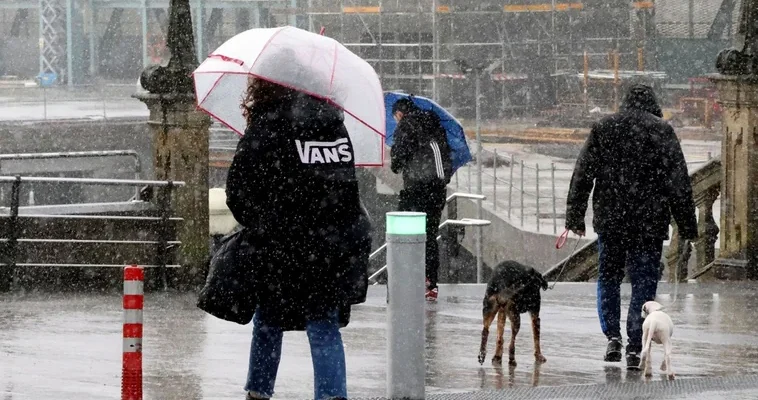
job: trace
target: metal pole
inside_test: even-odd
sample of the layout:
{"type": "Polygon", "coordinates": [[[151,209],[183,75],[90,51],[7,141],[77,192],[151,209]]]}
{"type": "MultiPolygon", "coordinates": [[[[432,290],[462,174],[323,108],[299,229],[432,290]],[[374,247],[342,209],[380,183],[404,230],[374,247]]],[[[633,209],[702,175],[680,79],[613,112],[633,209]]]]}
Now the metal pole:
{"type": "Polygon", "coordinates": [[[511,154],[510,161],[509,185],[508,200],[508,217],[511,218],[512,202],[513,177],[513,172],[515,160],[515,158],[513,154],[511,154]]]}
{"type": "Polygon", "coordinates": [[[39,0],[38,4],[39,10],[39,30],[38,32],[39,36],[39,40],[38,44],[39,48],[39,73],[40,75],[45,72],[45,67],[44,63],[45,55],[45,43],[44,28],[45,24],[44,7],[45,7],[44,0],[39,0]]]}
{"type": "Polygon", "coordinates": [[[142,44],[142,48],[143,68],[147,67],[149,63],[148,48],[148,15],[147,0],[142,0],[141,9],[141,26],[142,44]]]}
{"type": "MultiPolygon", "coordinates": [[[[477,154],[479,159],[477,163],[477,194],[481,195],[483,194],[482,185],[482,173],[483,153],[481,133],[480,124],[481,126],[480,99],[480,83],[481,71],[477,70],[476,72],[475,89],[476,124],[477,154]]],[[[482,231],[484,229],[480,226],[476,228],[476,249],[477,283],[481,283],[482,273],[482,231]]],[[[477,219],[482,220],[482,201],[477,199],[477,219]]]]}
{"type": "Polygon", "coordinates": [[[555,163],[551,163],[551,187],[552,205],[553,225],[553,229],[555,235],[557,232],[557,227],[556,206],[556,199],[555,176],[555,172],[556,170],[555,163]]]}
{"type": "Polygon", "coordinates": [[[494,149],[493,156],[493,208],[496,212],[497,210],[497,159],[498,161],[497,149],[494,149]]]}
{"type": "Polygon", "coordinates": [[[438,62],[439,56],[437,22],[437,0],[432,0],[432,24],[433,46],[433,62],[432,67],[433,65],[432,74],[433,72],[432,85],[432,98],[435,102],[439,102],[438,93],[437,77],[439,74],[439,67],[438,62]]]}
{"type": "Polygon", "coordinates": [[[536,192],[535,196],[536,204],[536,220],[537,232],[541,231],[540,230],[540,167],[538,163],[535,164],[536,170],[536,192]]]}
{"type": "Polygon", "coordinates": [[[521,207],[520,218],[522,226],[523,226],[524,222],[524,162],[522,159],[520,162],[520,179],[521,177],[520,186],[520,203],[521,207]]]}
{"type": "Polygon", "coordinates": [[[96,57],[96,43],[97,35],[96,22],[97,18],[95,9],[94,4],[94,0],[89,0],[89,9],[88,18],[90,31],[89,32],[89,53],[90,63],[89,70],[91,76],[93,77],[97,74],[96,57]]]}
{"type": "Polygon", "coordinates": [[[205,9],[205,5],[203,0],[197,0],[196,9],[196,28],[195,30],[197,34],[196,46],[197,58],[198,62],[202,62],[206,56],[204,53],[204,39],[205,9]]]}
{"type": "Polygon", "coordinates": [[[73,4],[73,0],[66,0],[66,66],[66,77],[67,85],[70,90],[74,85],[73,68],[73,37],[72,32],[73,4]]]}
{"type": "Polygon", "coordinates": [[[15,269],[17,261],[17,248],[19,231],[18,226],[18,219],[20,200],[20,194],[21,178],[16,176],[12,184],[10,212],[7,228],[9,232],[3,261],[7,267],[0,269],[0,291],[9,291],[13,289],[15,285],[15,269]]]}
{"type": "MultiPolygon", "coordinates": [[[[472,184],[471,179],[472,181],[471,174],[471,166],[470,162],[467,166],[467,171],[468,177],[467,182],[468,180],[468,193],[471,193],[472,191],[472,184]]],[[[479,160],[476,161],[479,162],[479,160]]]]}
{"type": "Polygon", "coordinates": [[[308,19],[308,30],[311,32],[315,32],[315,27],[313,21],[313,15],[311,11],[313,8],[312,0],[308,0],[308,5],[307,3],[308,9],[307,13],[308,19]]]}
{"type": "Polygon", "coordinates": [[[44,85],[43,88],[43,113],[44,119],[46,122],[47,118],[47,98],[46,91],[47,89],[44,85]]]}
{"type": "Polygon", "coordinates": [[[387,344],[387,397],[391,399],[400,399],[421,400],[425,398],[425,315],[424,294],[425,290],[426,214],[415,212],[388,212],[386,216],[387,263],[388,269],[387,344]]]}

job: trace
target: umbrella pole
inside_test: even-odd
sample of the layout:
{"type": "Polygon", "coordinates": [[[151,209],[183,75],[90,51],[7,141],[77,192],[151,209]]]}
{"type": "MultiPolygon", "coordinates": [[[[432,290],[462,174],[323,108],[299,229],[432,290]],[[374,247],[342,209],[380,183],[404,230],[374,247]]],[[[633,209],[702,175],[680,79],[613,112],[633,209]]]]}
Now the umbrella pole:
{"type": "MultiPolygon", "coordinates": [[[[480,85],[481,71],[477,71],[475,81],[475,97],[476,129],[477,151],[477,194],[482,195],[482,170],[483,154],[480,122],[481,118],[480,107],[480,85]]],[[[480,226],[476,228],[476,255],[477,283],[481,283],[482,279],[482,227],[480,226]]],[[[477,218],[481,220],[482,218],[482,201],[477,199],[477,218]]]]}

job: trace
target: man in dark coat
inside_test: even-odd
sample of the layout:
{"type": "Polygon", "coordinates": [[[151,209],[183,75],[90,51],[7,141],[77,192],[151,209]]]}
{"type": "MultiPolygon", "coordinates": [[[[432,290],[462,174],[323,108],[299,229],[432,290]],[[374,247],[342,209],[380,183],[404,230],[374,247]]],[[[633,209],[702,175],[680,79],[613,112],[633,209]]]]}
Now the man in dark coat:
{"type": "Polygon", "coordinates": [[[681,239],[689,240],[697,238],[697,225],[691,184],[682,150],[672,127],[662,119],[662,113],[651,87],[644,85],[634,85],[629,90],[618,113],[605,117],[594,125],[576,163],[567,200],[566,228],[581,236],[586,232],[584,219],[589,195],[593,191],[593,226],[598,235],[599,265],[598,288],[598,312],[602,330],[609,341],[605,358],[609,362],[621,361],[622,340],[620,329],[620,287],[627,267],[632,285],[632,296],[627,319],[628,344],[626,348],[627,368],[634,369],[639,368],[642,330],[641,307],[646,301],[655,300],[663,242],[667,239],[672,215],[679,229],[681,239]]]}
{"type": "Polygon", "coordinates": [[[399,195],[399,211],[426,212],[426,232],[427,236],[426,249],[426,300],[431,301],[437,300],[438,290],[437,286],[439,265],[439,252],[437,239],[442,212],[446,203],[447,187],[452,174],[452,163],[446,133],[438,117],[434,112],[420,109],[409,99],[400,99],[393,106],[392,112],[398,124],[394,134],[394,143],[391,149],[391,170],[395,173],[403,173],[404,188],[399,195]]]}
{"type": "Polygon", "coordinates": [[[246,111],[248,127],[239,144],[228,173],[227,203],[236,220],[248,230],[257,255],[251,262],[258,307],[254,319],[255,326],[247,389],[251,399],[272,397],[281,346],[281,331],[306,329],[311,340],[317,395],[326,393],[330,396],[344,397],[344,354],[339,333],[332,324],[338,313],[340,326],[348,325],[350,305],[364,302],[368,285],[367,272],[370,241],[369,223],[360,203],[353,148],[340,111],[323,101],[260,80],[258,84],[269,88],[256,95],[246,111]],[[336,336],[328,351],[314,347],[336,336]]]}

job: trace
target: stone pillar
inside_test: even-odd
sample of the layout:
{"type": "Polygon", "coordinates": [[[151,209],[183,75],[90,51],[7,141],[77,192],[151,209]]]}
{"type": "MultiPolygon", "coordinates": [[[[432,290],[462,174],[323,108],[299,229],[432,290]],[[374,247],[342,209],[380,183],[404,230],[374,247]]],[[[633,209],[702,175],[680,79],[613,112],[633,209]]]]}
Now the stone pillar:
{"type": "Polygon", "coordinates": [[[758,187],[756,183],[758,179],[758,75],[721,75],[715,79],[719,93],[719,101],[724,108],[722,128],[723,136],[722,140],[721,223],[720,253],[712,269],[713,277],[717,279],[758,279],[758,187]]]}
{"type": "Polygon", "coordinates": [[[184,220],[177,237],[182,242],[179,259],[182,269],[173,285],[185,286],[202,282],[209,251],[208,179],[209,173],[209,132],[210,120],[207,114],[197,111],[194,96],[190,94],[156,94],[147,93],[134,95],[146,104],[150,113],[148,124],[152,136],[155,179],[159,180],[184,181],[186,186],[174,189],[172,200],[173,215],[181,216],[184,220]]]}
{"type": "Polygon", "coordinates": [[[185,219],[177,236],[182,243],[178,259],[183,268],[177,273],[175,282],[169,282],[173,287],[188,288],[204,281],[209,248],[209,221],[208,184],[209,164],[209,117],[196,109],[196,102],[191,74],[197,66],[189,0],[170,0],[167,43],[171,56],[167,65],[150,65],[140,75],[140,84],[146,91],[134,95],[146,104],[150,112],[149,125],[153,139],[155,178],[159,180],[185,181],[186,186],[175,189],[171,202],[174,214],[185,219]]]}

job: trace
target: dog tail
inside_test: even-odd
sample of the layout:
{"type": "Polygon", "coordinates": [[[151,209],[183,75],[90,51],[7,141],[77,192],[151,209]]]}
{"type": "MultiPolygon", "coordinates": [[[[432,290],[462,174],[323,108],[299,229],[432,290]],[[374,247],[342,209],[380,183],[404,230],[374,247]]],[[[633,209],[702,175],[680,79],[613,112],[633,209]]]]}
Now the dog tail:
{"type": "Polygon", "coordinates": [[[533,269],[532,272],[536,281],[539,283],[540,288],[541,288],[546,291],[548,289],[549,285],[548,281],[545,278],[541,273],[533,269]]]}

